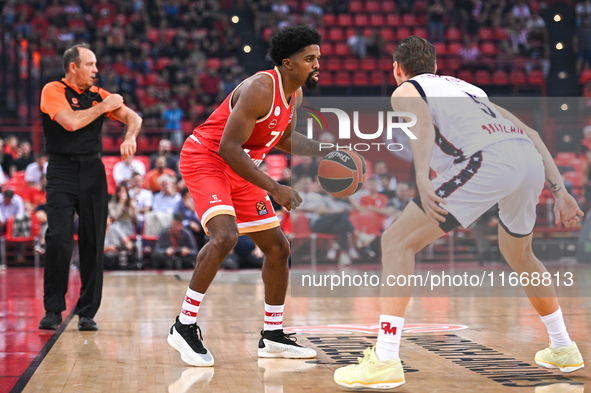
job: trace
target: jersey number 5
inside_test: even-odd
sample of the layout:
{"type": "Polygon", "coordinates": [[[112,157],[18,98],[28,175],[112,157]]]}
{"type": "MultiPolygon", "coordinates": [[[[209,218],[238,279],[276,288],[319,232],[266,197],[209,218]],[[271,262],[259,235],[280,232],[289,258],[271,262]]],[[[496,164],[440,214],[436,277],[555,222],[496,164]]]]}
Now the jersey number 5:
{"type": "Polygon", "coordinates": [[[281,134],[281,132],[279,131],[271,131],[271,135],[274,137],[266,144],[266,147],[270,147],[273,143],[281,134]]]}
{"type": "Polygon", "coordinates": [[[463,92],[467,95],[476,103],[483,112],[490,116],[494,118],[498,117],[497,116],[493,110],[479,99],[480,98],[476,96],[466,92],[463,92]]]}

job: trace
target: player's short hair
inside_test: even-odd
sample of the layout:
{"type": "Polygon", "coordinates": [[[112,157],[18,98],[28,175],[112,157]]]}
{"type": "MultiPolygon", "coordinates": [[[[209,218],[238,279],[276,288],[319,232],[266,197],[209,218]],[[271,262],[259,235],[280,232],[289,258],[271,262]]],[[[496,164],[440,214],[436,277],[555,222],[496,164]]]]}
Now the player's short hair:
{"type": "Polygon", "coordinates": [[[321,41],[321,35],[314,29],[304,25],[299,25],[295,26],[292,26],[282,29],[275,33],[271,39],[269,53],[270,57],[276,65],[280,66],[284,59],[288,58],[302,50],[309,45],[320,45],[321,41]]]}
{"type": "Polygon", "coordinates": [[[427,73],[434,73],[436,65],[436,56],[435,47],[430,42],[423,38],[415,36],[409,36],[400,41],[396,47],[393,54],[393,60],[398,63],[409,77],[413,77],[420,74],[427,73]]]}
{"type": "Polygon", "coordinates": [[[69,48],[64,52],[63,59],[63,67],[66,74],[68,73],[70,63],[74,62],[78,68],[80,65],[80,57],[79,48],[83,48],[90,49],[90,45],[86,43],[82,43],[73,46],[69,48]]]}

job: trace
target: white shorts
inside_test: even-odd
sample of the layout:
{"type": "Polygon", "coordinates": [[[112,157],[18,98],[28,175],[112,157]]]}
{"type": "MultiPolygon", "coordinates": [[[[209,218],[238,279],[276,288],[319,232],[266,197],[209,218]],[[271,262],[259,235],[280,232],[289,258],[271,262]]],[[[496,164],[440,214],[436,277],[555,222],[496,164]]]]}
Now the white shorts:
{"type": "Polygon", "coordinates": [[[450,212],[462,226],[467,227],[495,204],[499,203],[499,218],[502,226],[513,236],[524,236],[532,233],[536,219],[536,207],[545,182],[545,171],[541,155],[530,140],[512,139],[490,145],[463,162],[451,166],[433,180],[436,193],[448,202],[442,207],[450,212]]]}

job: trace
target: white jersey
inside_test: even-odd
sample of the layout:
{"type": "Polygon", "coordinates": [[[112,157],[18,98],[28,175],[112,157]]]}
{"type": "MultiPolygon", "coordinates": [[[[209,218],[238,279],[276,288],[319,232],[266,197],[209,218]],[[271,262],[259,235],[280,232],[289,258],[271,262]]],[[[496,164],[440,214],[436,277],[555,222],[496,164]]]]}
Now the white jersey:
{"type": "Polygon", "coordinates": [[[494,105],[490,102],[485,92],[481,89],[462,80],[449,76],[440,76],[433,74],[422,74],[411,78],[408,82],[413,84],[428,104],[436,133],[436,145],[439,147],[434,149],[431,161],[431,168],[439,174],[444,171],[452,164],[462,162],[487,146],[506,139],[529,139],[526,133],[520,129],[512,122],[504,118],[494,105]]]}

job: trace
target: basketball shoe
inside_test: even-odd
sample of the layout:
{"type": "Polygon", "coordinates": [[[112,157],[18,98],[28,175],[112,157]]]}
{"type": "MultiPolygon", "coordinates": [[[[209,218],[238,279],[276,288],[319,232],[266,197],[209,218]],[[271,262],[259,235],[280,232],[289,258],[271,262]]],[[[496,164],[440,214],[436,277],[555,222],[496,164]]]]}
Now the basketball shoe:
{"type": "Polygon", "coordinates": [[[261,338],[258,345],[258,356],[265,358],[284,358],[303,359],[314,358],[318,355],[314,349],[303,347],[296,343],[297,339],[292,336],[296,333],[285,334],[282,328],[281,330],[267,331],[261,331],[261,338]]]}
{"type": "Polygon", "coordinates": [[[403,368],[400,359],[389,359],[382,361],[378,359],[375,353],[375,347],[365,349],[363,358],[358,358],[359,363],[339,368],[334,372],[334,379],[337,384],[343,387],[355,389],[359,389],[363,388],[370,389],[391,389],[404,384],[405,380],[403,368]]]}
{"type": "Polygon", "coordinates": [[[167,342],[181,354],[181,359],[186,363],[193,366],[203,367],[206,366],[213,366],[214,362],[214,359],[208,349],[203,346],[201,330],[196,324],[186,325],[181,324],[177,315],[176,323],[171,326],[167,341],[167,342]]]}
{"type": "Polygon", "coordinates": [[[573,341],[570,346],[566,346],[554,348],[551,345],[547,348],[536,353],[535,357],[535,361],[539,366],[547,368],[556,368],[565,373],[573,372],[584,367],[584,364],[582,356],[575,342],[573,341]]]}

